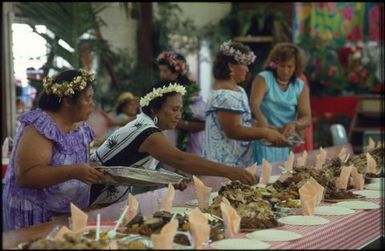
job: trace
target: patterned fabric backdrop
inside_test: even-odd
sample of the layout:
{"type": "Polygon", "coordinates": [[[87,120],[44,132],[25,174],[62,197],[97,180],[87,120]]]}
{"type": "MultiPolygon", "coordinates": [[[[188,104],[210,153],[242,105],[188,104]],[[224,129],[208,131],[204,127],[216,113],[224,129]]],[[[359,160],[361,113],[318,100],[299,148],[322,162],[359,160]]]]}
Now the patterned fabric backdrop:
{"type": "Polygon", "coordinates": [[[346,40],[354,41],[371,40],[377,41],[380,40],[380,8],[384,6],[379,3],[347,2],[342,3],[323,2],[319,3],[295,3],[295,12],[293,26],[294,43],[298,43],[301,35],[308,33],[314,36],[319,36],[326,42],[332,41],[341,46],[344,45],[346,40]]]}

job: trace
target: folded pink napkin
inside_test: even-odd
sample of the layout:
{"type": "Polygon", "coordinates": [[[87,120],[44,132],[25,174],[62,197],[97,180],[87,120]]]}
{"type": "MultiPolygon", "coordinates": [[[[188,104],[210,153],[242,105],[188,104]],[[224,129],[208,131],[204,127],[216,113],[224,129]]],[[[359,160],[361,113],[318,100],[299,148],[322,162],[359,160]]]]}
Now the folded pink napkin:
{"type": "Polygon", "coordinates": [[[376,174],[377,172],[377,168],[376,170],[377,165],[376,160],[372,157],[370,153],[366,153],[367,163],[367,173],[371,173],[376,174]]]}
{"type": "Polygon", "coordinates": [[[88,215],[81,210],[72,203],[70,204],[71,210],[71,215],[72,227],[72,231],[75,232],[84,231],[87,225],[88,217],[88,215]]]}
{"type": "Polygon", "coordinates": [[[320,153],[316,156],[316,160],[317,159],[315,168],[318,169],[322,169],[323,165],[324,164],[326,160],[327,153],[324,149],[323,150],[321,146],[320,149],[320,153]]]}
{"type": "Polygon", "coordinates": [[[316,193],[316,205],[320,204],[324,196],[324,194],[325,188],[321,185],[312,177],[310,177],[309,182],[310,185],[315,189],[316,193]]]}
{"type": "Polygon", "coordinates": [[[58,231],[53,239],[55,240],[59,240],[62,239],[64,234],[68,233],[72,233],[72,231],[68,228],[66,226],[62,226],[59,231],[58,231]]]}
{"type": "Polygon", "coordinates": [[[339,189],[346,189],[348,184],[349,179],[351,171],[353,166],[345,166],[341,168],[340,177],[339,176],[336,180],[336,187],[339,189]]]}
{"type": "Polygon", "coordinates": [[[225,234],[226,238],[231,238],[238,234],[240,229],[240,222],[241,218],[233,207],[224,202],[221,202],[220,205],[223,221],[224,219],[225,230],[225,234]]]}
{"type": "Polygon", "coordinates": [[[255,175],[257,170],[257,163],[256,161],[253,165],[245,169],[247,170],[247,171],[253,175],[255,175]]]}
{"type": "Polygon", "coordinates": [[[342,161],[344,161],[346,159],[347,151],[345,147],[343,147],[340,151],[338,155],[339,159],[342,161]]]}
{"type": "Polygon", "coordinates": [[[197,177],[193,175],[194,186],[195,186],[198,203],[198,207],[202,210],[208,207],[209,205],[209,197],[212,190],[212,188],[204,185],[204,183],[197,177]]]}
{"type": "Polygon", "coordinates": [[[173,220],[165,225],[161,230],[159,234],[153,234],[151,235],[151,239],[153,243],[153,249],[172,249],[173,244],[175,235],[178,227],[178,221],[177,219],[173,219],[173,220]]]}
{"type": "Polygon", "coordinates": [[[368,151],[375,148],[376,146],[375,142],[374,141],[370,136],[368,142],[367,151],[368,151]]]}
{"type": "Polygon", "coordinates": [[[128,210],[125,216],[125,221],[126,225],[128,223],[137,215],[138,211],[139,204],[136,198],[130,193],[128,197],[128,210]]]}
{"type": "Polygon", "coordinates": [[[168,185],[168,191],[166,197],[164,197],[159,200],[161,204],[161,210],[168,211],[166,212],[171,212],[172,207],[172,203],[175,196],[175,190],[172,184],[170,182],[168,185]]]}
{"type": "Polygon", "coordinates": [[[191,212],[189,216],[189,222],[190,230],[192,237],[194,241],[194,248],[197,249],[202,249],[202,244],[208,241],[210,236],[210,225],[208,224],[208,220],[205,216],[199,209],[200,208],[194,208],[191,212]]]}
{"type": "Polygon", "coordinates": [[[271,172],[272,167],[271,166],[269,162],[264,159],[263,158],[262,165],[262,175],[260,183],[266,185],[270,184],[269,183],[269,179],[271,172]]]}
{"type": "Polygon", "coordinates": [[[294,162],[295,156],[293,152],[294,151],[290,151],[290,153],[287,161],[284,162],[284,167],[286,171],[292,171],[294,162]]]}
{"type": "Polygon", "coordinates": [[[110,241],[104,249],[114,250],[118,250],[119,248],[117,240],[113,240],[111,241],[110,241]]]}
{"type": "Polygon", "coordinates": [[[382,145],[381,141],[378,141],[377,144],[378,145],[375,147],[380,148],[382,147],[382,145]]]}
{"type": "Polygon", "coordinates": [[[308,154],[306,150],[305,150],[302,156],[297,158],[297,165],[300,166],[305,166],[308,154]]]}
{"type": "Polygon", "coordinates": [[[357,168],[353,166],[352,169],[351,174],[352,178],[352,182],[355,189],[359,190],[363,190],[364,188],[364,179],[363,174],[358,173],[357,168]]]}
{"type": "Polygon", "coordinates": [[[315,188],[311,185],[309,181],[307,181],[299,190],[299,192],[301,203],[303,214],[304,215],[310,216],[314,215],[314,209],[317,203],[317,192],[315,188]]]}

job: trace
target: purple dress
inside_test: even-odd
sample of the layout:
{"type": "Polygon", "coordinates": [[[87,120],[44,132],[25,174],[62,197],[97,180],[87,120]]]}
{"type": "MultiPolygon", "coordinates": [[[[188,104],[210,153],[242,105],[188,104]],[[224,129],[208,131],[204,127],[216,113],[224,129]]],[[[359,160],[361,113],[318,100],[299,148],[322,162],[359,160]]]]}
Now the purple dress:
{"type": "MultiPolygon", "coordinates": [[[[45,137],[53,142],[52,157],[48,164],[53,168],[56,166],[89,162],[89,145],[92,141],[94,137],[93,131],[88,125],[84,123],[75,130],[67,133],[62,133],[50,116],[41,109],[36,109],[24,113],[19,116],[20,125],[16,133],[13,150],[11,154],[9,163],[4,180],[3,197],[3,231],[21,228],[40,223],[47,222],[52,215],[56,213],[70,213],[70,204],[71,202],[80,208],[85,208],[88,206],[90,191],[90,186],[76,179],[69,180],[43,189],[38,189],[21,187],[16,184],[14,167],[16,151],[21,136],[26,126],[31,125],[40,133],[45,137]]],[[[31,145],[30,147],[39,147],[31,145]]]]}

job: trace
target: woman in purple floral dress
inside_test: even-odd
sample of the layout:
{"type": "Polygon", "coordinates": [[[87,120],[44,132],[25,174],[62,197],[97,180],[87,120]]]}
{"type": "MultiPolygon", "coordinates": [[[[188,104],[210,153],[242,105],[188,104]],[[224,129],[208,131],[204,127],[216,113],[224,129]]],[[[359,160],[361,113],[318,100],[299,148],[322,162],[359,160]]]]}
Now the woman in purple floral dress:
{"type": "Polygon", "coordinates": [[[92,130],[83,121],[87,120],[93,109],[93,91],[92,84],[93,76],[85,71],[67,70],[52,78],[47,78],[43,80],[44,90],[39,100],[38,108],[24,113],[18,117],[21,124],[18,129],[15,137],[15,141],[6,175],[4,179],[3,200],[3,231],[21,228],[48,221],[51,216],[70,212],[70,202],[83,209],[88,206],[90,190],[90,184],[101,182],[103,175],[89,164],[89,145],[94,136],[92,130]]]}

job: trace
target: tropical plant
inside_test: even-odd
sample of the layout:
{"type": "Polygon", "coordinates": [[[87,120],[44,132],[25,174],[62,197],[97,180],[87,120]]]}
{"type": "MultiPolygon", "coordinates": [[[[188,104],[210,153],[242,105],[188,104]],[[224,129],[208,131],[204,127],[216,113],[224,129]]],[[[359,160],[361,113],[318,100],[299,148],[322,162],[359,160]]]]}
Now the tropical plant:
{"type": "MultiPolygon", "coordinates": [[[[44,72],[43,77],[48,75],[50,70],[57,71],[61,70],[55,63],[57,57],[61,57],[66,61],[74,68],[91,68],[91,62],[90,58],[92,54],[97,55],[101,65],[106,67],[97,70],[99,75],[108,72],[111,78],[111,83],[118,89],[119,85],[114,72],[112,62],[114,55],[107,41],[102,38],[100,31],[100,27],[105,25],[104,21],[96,15],[107,7],[107,3],[75,2],[14,2],[21,16],[25,17],[25,21],[33,30],[47,41],[48,47],[48,54],[47,61],[43,67],[44,72]],[[35,25],[46,25],[48,33],[42,33],[36,29],[35,25]],[[62,46],[63,42],[69,46],[62,46]]],[[[36,80],[30,83],[40,90],[41,86],[40,82],[36,80]]]]}

